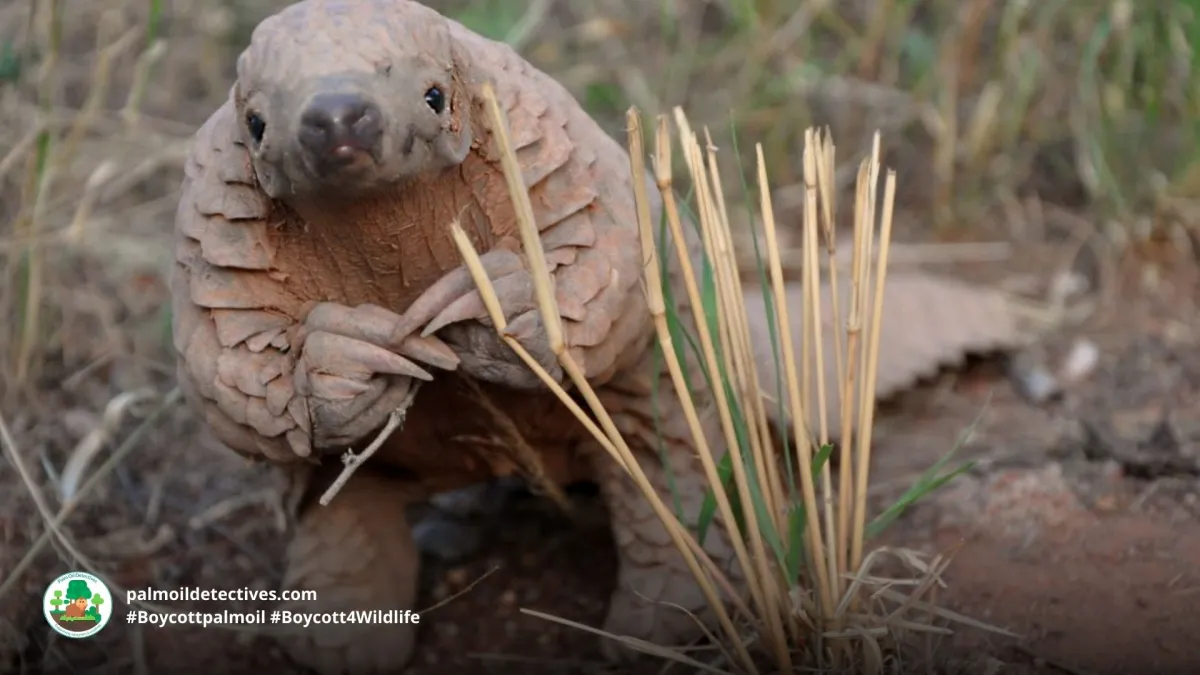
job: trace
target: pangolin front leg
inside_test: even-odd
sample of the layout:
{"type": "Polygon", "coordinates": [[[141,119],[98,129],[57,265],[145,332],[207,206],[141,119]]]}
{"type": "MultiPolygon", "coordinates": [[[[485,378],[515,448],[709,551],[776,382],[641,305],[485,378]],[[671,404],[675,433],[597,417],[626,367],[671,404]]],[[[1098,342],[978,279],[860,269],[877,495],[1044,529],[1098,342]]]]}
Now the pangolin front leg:
{"type": "Polygon", "coordinates": [[[411,379],[429,380],[433,377],[406,357],[452,370],[458,365],[458,359],[450,349],[435,338],[410,336],[400,344],[394,352],[379,346],[386,343],[391,329],[400,316],[382,307],[368,304],[351,307],[334,303],[318,303],[309,311],[294,342],[302,346],[295,378],[297,393],[309,397],[309,408],[312,419],[313,442],[322,447],[350,445],[357,442],[383,423],[385,417],[407,396],[411,379]]]}
{"type": "Polygon", "coordinates": [[[387,337],[401,316],[376,305],[351,306],[325,302],[308,305],[280,281],[270,223],[271,205],[258,187],[245,148],[236,141],[238,119],[232,102],[221,107],[199,130],[188,159],[176,219],[175,264],[171,280],[173,333],[181,385],[220,441],[244,455],[288,462],[359,442],[378,427],[410,391],[413,379],[431,379],[423,365],[452,370],[458,365],[454,353],[435,339],[413,335],[393,344],[387,337]]]}
{"type": "MultiPolygon", "coordinates": [[[[508,345],[499,340],[484,301],[466,265],[443,276],[421,295],[406,311],[393,330],[392,343],[403,344],[402,340],[410,340],[414,330],[421,328],[421,337],[428,338],[435,334],[452,347],[460,359],[459,371],[482,380],[523,389],[542,387],[540,379],[508,345]]],[[[507,248],[498,248],[480,255],[482,264],[492,284],[506,323],[505,334],[514,337],[555,380],[561,379],[561,366],[552,350],[537,306],[534,280],[521,255],[507,248]]]]}

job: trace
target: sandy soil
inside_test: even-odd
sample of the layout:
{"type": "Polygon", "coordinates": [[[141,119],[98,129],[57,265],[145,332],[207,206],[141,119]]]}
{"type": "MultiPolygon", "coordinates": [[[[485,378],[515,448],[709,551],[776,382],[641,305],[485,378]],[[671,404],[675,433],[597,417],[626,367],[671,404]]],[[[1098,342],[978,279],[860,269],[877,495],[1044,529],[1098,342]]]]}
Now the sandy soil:
{"type": "MultiPolygon", "coordinates": [[[[1081,335],[1095,341],[1103,356],[1092,376],[1049,404],[1034,405],[1018,395],[997,359],[975,361],[883,406],[874,478],[880,506],[901,491],[979,417],[979,423],[960,453],[977,467],[898,520],[883,542],[954,556],[938,601],[957,611],[1016,633],[1018,640],[969,629],[941,641],[918,641],[910,666],[931,655],[941,671],[1081,673],[1194,672],[1200,664],[1200,506],[1196,497],[1200,432],[1193,415],[1200,401],[1200,356],[1195,313],[1184,313],[1196,289],[1194,277],[1173,272],[1154,301],[1128,302],[1134,287],[1123,286],[1118,321],[1097,321],[1049,339],[1045,352],[1053,355],[1081,335]]],[[[581,485],[574,521],[543,500],[521,496],[484,522],[481,548],[459,564],[429,564],[423,581],[422,607],[454,598],[422,618],[421,646],[410,672],[606,672],[593,636],[519,613],[523,606],[594,626],[601,622],[614,577],[614,556],[601,503],[581,485]]],[[[117,508],[82,508],[66,532],[92,562],[121,586],[271,586],[277,583],[284,539],[270,503],[271,476],[217,450],[183,409],[177,409],[89,500],[117,508]],[[199,523],[188,523],[205,509],[239,495],[249,504],[199,523]]],[[[15,672],[68,672],[107,666],[123,673],[141,663],[155,671],[216,663],[237,673],[268,668],[300,673],[264,638],[221,631],[116,627],[88,641],[64,641],[42,624],[33,596],[64,568],[65,552],[50,547],[23,577],[23,593],[2,608],[11,624],[0,637],[16,648],[15,672]]],[[[7,560],[24,549],[32,513],[27,506],[0,521],[7,560]]]]}

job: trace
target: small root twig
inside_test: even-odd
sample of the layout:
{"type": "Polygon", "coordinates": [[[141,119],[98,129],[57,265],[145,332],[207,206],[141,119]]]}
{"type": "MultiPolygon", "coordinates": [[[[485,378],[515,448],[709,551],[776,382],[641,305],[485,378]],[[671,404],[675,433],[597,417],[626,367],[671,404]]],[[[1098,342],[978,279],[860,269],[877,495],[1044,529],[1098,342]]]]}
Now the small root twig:
{"type": "Polygon", "coordinates": [[[488,577],[500,569],[498,565],[493,567],[470,583],[466,587],[455,593],[437,602],[428,608],[420,610],[418,614],[423,616],[448,604],[468,593],[488,577]]]}
{"type": "Polygon", "coordinates": [[[271,506],[273,500],[278,497],[273,490],[267,489],[238,495],[220,501],[208,507],[188,519],[188,527],[194,530],[199,530],[227,517],[233,513],[244,508],[261,505],[271,506]]]}
{"type": "Polygon", "coordinates": [[[341,459],[345,466],[334,482],[330,486],[320,497],[319,502],[322,506],[327,506],[348,481],[355,471],[377,451],[395,431],[403,426],[407,413],[413,402],[422,382],[418,380],[413,380],[411,387],[396,409],[390,414],[385,425],[377,436],[363,452],[357,455],[348,449],[341,459]]]}
{"type": "MultiPolygon", "coordinates": [[[[178,386],[165,395],[160,405],[134,429],[122,444],[108,456],[83,484],[60,508],[57,515],[50,513],[49,508],[37,485],[33,480],[1,416],[0,421],[0,454],[7,453],[10,461],[25,485],[45,523],[45,528],[40,536],[27,550],[15,567],[8,571],[8,576],[0,584],[0,600],[16,587],[16,582],[33,563],[46,545],[54,538],[86,571],[98,576],[102,576],[86,560],[62,530],[62,526],[83,500],[136,446],[158,419],[180,400],[182,393],[178,386]]],[[[106,579],[107,586],[117,595],[122,590],[106,579]]]]}
{"type": "Polygon", "coordinates": [[[77,444],[63,468],[59,480],[59,502],[64,503],[72,498],[81,484],[88,468],[117,432],[130,408],[153,398],[157,392],[147,388],[135,391],[122,393],[111,400],[105,408],[101,424],[91,431],[77,444]]]}

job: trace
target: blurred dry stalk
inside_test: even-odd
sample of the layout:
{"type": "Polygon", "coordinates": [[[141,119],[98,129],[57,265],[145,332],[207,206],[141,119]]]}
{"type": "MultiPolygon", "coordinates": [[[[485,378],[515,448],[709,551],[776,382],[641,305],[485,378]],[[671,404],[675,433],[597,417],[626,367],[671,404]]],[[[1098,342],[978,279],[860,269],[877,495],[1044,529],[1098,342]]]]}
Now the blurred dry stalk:
{"type": "MultiPolygon", "coordinates": [[[[855,162],[871,154],[870,129],[881,129],[888,142],[884,149],[909,175],[898,198],[931,213],[942,223],[973,220],[1034,196],[1071,208],[1102,207],[1102,213],[1127,223],[1130,216],[1157,207],[1192,181],[1200,94],[1193,85],[1200,60],[1200,2],[1190,0],[1138,3],[1127,0],[1064,0],[1060,2],[896,0],[754,2],[742,0],[715,3],[704,12],[689,11],[689,3],[661,1],[657,17],[647,17],[646,3],[604,0],[606,16],[587,22],[586,41],[604,54],[603,62],[585,59],[563,74],[568,79],[617,81],[620,95],[596,97],[631,101],[653,115],[676,105],[705,113],[705,122],[715,126],[730,109],[739,133],[762,137],[767,147],[789,147],[795,152],[768,156],[768,169],[780,185],[777,207],[802,210],[805,190],[800,177],[801,128],[829,122],[855,162]],[[657,40],[637,38],[658,29],[657,40]],[[721,81],[719,89],[700,84],[721,81]]],[[[838,187],[850,189],[856,178],[851,164],[839,173],[838,187]]]]}
{"type": "MultiPolygon", "coordinates": [[[[777,188],[773,196],[782,223],[797,220],[804,207],[802,128],[830,123],[848,163],[836,173],[835,187],[852,197],[856,163],[873,154],[871,130],[880,129],[887,142],[880,152],[909,177],[898,189],[897,204],[927,209],[939,218],[972,221],[984,216],[1017,225],[1040,218],[1039,199],[1070,208],[1105,207],[1119,217],[1099,229],[1119,245],[1167,232],[1171,241],[1186,241],[1177,230],[1200,214],[1200,164],[1194,154],[1200,90],[1193,86],[1200,54],[1200,1],[1064,0],[1056,3],[914,0],[724,0],[712,3],[552,0],[523,7],[500,0],[446,0],[434,6],[492,38],[513,40],[536,65],[558,77],[615,133],[620,130],[627,101],[654,116],[676,105],[702,113],[697,122],[714,129],[730,123],[740,134],[786,150],[764,157],[777,188]]],[[[161,303],[161,289],[172,209],[186,143],[198,123],[227,94],[234,57],[259,19],[286,4],[285,0],[103,1],[68,5],[65,0],[12,0],[0,4],[0,134],[0,312],[9,319],[0,330],[0,399],[11,403],[14,390],[42,375],[59,378],[107,363],[136,364],[126,391],[170,370],[163,339],[167,316],[140,317],[136,336],[127,319],[161,303]]],[[[781,245],[789,249],[789,227],[781,228],[781,245]]],[[[726,175],[730,199],[742,200],[726,175]]]]}
{"type": "Polygon", "coordinates": [[[163,3],[98,3],[69,8],[63,0],[6,3],[0,7],[0,26],[23,28],[21,42],[14,31],[0,31],[0,46],[8,79],[0,83],[0,114],[12,121],[0,133],[0,309],[9,319],[0,330],[0,402],[9,407],[38,393],[27,385],[50,376],[68,387],[79,383],[78,376],[116,363],[128,376],[117,387],[135,388],[170,372],[170,363],[164,357],[162,305],[169,236],[179,172],[193,124],[141,112],[149,100],[161,111],[163,98],[152,88],[156,67],[167,56],[166,44],[158,35],[163,3]]]}
{"type": "MultiPolygon", "coordinates": [[[[781,672],[793,672],[794,660],[823,672],[882,672],[895,630],[945,633],[926,614],[950,619],[920,597],[939,583],[944,559],[926,563],[913,551],[863,551],[867,537],[867,498],[880,320],[895,189],[895,172],[888,171],[885,182],[879,241],[874,241],[880,166],[877,153],[860,165],[845,342],[839,334],[834,345],[821,345],[818,259],[822,233],[833,287],[838,278],[831,195],[835,152],[827,135],[806,131],[804,244],[807,257],[803,307],[790,307],[784,301],[783,274],[761,145],[756,149],[770,283],[778,323],[779,368],[787,382],[788,416],[794,420],[812,419],[804,412],[815,404],[821,412],[819,430],[794,425],[789,467],[801,467],[781,476],[756,372],[715,149],[705,130],[707,151],[703,151],[682,108],[674,111],[676,136],[686,155],[714,297],[702,297],[685,248],[682,217],[673,192],[670,123],[660,115],[656,131],[656,181],[695,318],[684,330],[697,333],[720,417],[736,486],[721,477],[716,456],[702,430],[670,324],[681,320],[664,298],[665,287],[646,192],[645,154],[640,112],[628,110],[629,146],[644,260],[644,286],[660,344],[698,450],[722,524],[727,527],[746,580],[750,602],[726,595],[736,612],[731,613],[721,593],[731,584],[701,547],[689,514],[673,513],[657,492],[565,345],[535,221],[494,91],[484,88],[549,342],[575,389],[589,406],[591,417],[506,330],[500,304],[476,252],[458,222],[450,228],[499,334],[639,485],[696,579],[718,621],[716,638],[727,666],[735,672],[758,673],[759,662],[744,633],[752,630],[781,672]],[[827,395],[838,395],[847,414],[842,417],[841,485],[834,491],[829,460],[830,432],[824,419],[827,395]],[[882,555],[892,552],[922,577],[907,597],[890,589],[898,580],[875,578],[872,569],[882,555]],[[817,402],[807,396],[814,364],[823,362],[823,348],[836,351],[840,377],[836,383],[817,382],[817,402]],[[789,331],[788,311],[804,311],[803,346],[797,358],[789,331]],[[921,606],[922,619],[907,619],[907,612],[921,606]],[[716,308],[716,316],[706,317],[705,308],[716,308]]],[[[605,634],[638,650],[712,672],[723,672],[664,645],[605,634]]],[[[990,628],[964,617],[952,617],[979,627],[990,628]]]]}

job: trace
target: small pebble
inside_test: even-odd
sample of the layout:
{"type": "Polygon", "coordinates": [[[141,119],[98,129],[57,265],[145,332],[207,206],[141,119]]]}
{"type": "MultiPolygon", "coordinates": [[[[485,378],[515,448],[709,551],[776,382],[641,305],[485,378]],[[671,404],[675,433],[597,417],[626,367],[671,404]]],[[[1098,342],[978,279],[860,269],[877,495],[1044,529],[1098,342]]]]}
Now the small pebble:
{"type": "Polygon", "coordinates": [[[1094,505],[1094,509],[1098,511],[1110,513],[1118,510],[1120,506],[1116,496],[1112,494],[1106,494],[1096,498],[1094,505]]]}
{"type": "Polygon", "coordinates": [[[1082,381],[1094,371],[1099,363],[1100,357],[1100,349],[1093,341],[1081,338],[1074,342],[1059,372],[1059,378],[1067,383],[1072,384],[1082,381]]]}
{"type": "Polygon", "coordinates": [[[464,587],[468,581],[468,573],[466,567],[456,567],[449,570],[445,573],[445,579],[448,585],[456,589],[464,587]]]}
{"type": "Polygon", "coordinates": [[[1018,374],[1017,381],[1024,394],[1032,401],[1036,403],[1043,403],[1051,399],[1061,391],[1060,384],[1054,376],[1040,364],[1038,364],[1023,372],[1018,374]]]}
{"type": "Polygon", "coordinates": [[[1085,293],[1090,290],[1090,284],[1085,276],[1076,272],[1068,272],[1055,276],[1051,281],[1048,294],[1051,303],[1061,306],[1068,301],[1085,293]]]}
{"type": "Polygon", "coordinates": [[[515,605],[517,600],[515,591],[509,589],[502,593],[499,598],[499,602],[502,606],[511,607],[515,605]]]}
{"type": "Polygon", "coordinates": [[[1125,471],[1123,466],[1119,461],[1109,459],[1103,462],[1100,467],[1101,474],[1105,479],[1111,483],[1121,483],[1125,478],[1125,471]]]}
{"type": "Polygon", "coordinates": [[[1042,404],[1062,394],[1067,387],[1078,383],[1087,378],[1098,366],[1100,359],[1100,349],[1094,342],[1082,338],[1074,341],[1070,349],[1057,368],[1053,369],[1043,362],[1044,355],[1033,352],[1019,354],[1010,361],[1010,376],[1022,395],[1037,404],[1042,404]]]}

